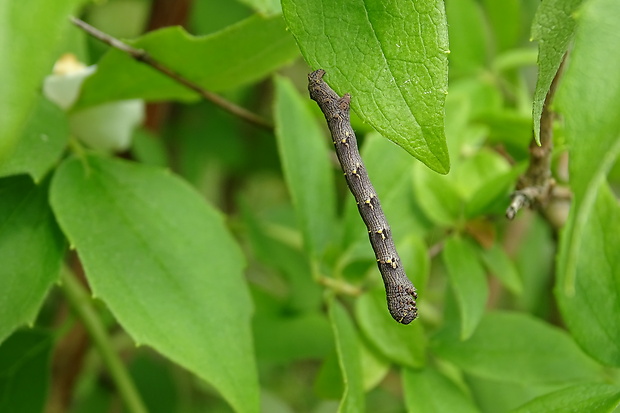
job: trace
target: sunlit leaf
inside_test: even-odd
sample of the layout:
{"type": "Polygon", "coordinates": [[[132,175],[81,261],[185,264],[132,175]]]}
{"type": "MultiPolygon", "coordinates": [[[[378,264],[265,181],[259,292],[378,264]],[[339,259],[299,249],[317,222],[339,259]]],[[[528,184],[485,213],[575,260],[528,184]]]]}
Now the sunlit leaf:
{"type": "Polygon", "coordinates": [[[604,384],[584,384],[573,386],[541,396],[514,410],[513,413],[562,413],[570,411],[577,412],[600,413],[608,413],[613,411],[620,404],[620,387],[604,384]]]}
{"type": "Polygon", "coordinates": [[[54,178],[51,191],[51,201],[60,225],[78,252],[94,295],[106,303],[118,320],[138,344],[150,345],[163,354],[214,385],[238,412],[258,412],[258,387],[252,347],[250,324],[252,306],[242,273],[244,259],[239,248],[225,226],[221,215],[211,207],[187,184],[163,170],[104,157],[89,156],[81,160],[71,159],[61,165],[54,178]]]}
{"type": "Polygon", "coordinates": [[[360,117],[369,123],[383,135],[396,143],[435,171],[446,174],[449,169],[449,161],[444,132],[443,110],[447,88],[447,67],[448,37],[443,2],[436,0],[421,0],[414,3],[406,0],[331,1],[328,6],[322,0],[301,1],[282,0],[283,13],[305,59],[313,69],[325,69],[325,79],[339,94],[350,93],[352,107],[360,117]]]}
{"type": "Polygon", "coordinates": [[[455,364],[468,373],[485,378],[512,383],[556,385],[560,383],[574,383],[588,380],[595,381],[602,378],[602,368],[583,353],[566,332],[525,314],[502,312],[494,312],[485,315],[471,338],[465,341],[459,341],[459,330],[449,327],[439,333],[433,341],[434,349],[439,356],[455,364]]]}
{"type": "Polygon", "coordinates": [[[608,365],[620,366],[620,324],[617,316],[620,312],[620,258],[617,252],[620,248],[620,233],[614,229],[620,228],[620,206],[608,187],[604,183],[600,188],[593,206],[588,216],[588,222],[580,233],[580,244],[575,261],[576,280],[574,294],[567,294],[562,287],[562,277],[558,281],[556,295],[564,320],[577,341],[591,356],[608,365]]]}

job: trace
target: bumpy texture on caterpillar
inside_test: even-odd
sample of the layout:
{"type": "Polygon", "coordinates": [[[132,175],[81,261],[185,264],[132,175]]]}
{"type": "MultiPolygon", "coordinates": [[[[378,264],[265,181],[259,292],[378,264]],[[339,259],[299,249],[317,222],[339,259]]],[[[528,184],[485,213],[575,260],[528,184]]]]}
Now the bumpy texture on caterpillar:
{"type": "Polygon", "coordinates": [[[327,121],[332,137],[336,152],[350,190],[356,200],[359,212],[368,230],[369,236],[385,286],[388,308],[393,318],[400,323],[408,324],[417,317],[416,301],[417,297],[416,289],[406,275],[393,241],[391,231],[358,150],[356,137],[350,123],[349,113],[350,107],[350,95],[346,94],[340,97],[323,81],[324,70],[320,69],[308,75],[310,97],[317,102],[327,121]]]}

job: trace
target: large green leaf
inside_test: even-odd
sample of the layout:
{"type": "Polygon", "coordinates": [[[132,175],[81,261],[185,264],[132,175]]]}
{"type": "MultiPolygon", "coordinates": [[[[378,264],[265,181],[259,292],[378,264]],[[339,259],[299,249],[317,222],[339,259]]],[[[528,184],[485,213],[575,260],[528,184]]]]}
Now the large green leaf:
{"type": "Polygon", "coordinates": [[[0,124],[0,161],[7,156],[21,137],[21,133],[27,119],[36,104],[41,83],[45,75],[50,72],[63,31],[68,27],[68,16],[82,0],[60,0],[56,1],[38,0],[15,1],[11,0],[0,0],[0,58],[3,63],[0,69],[0,124]]]}
{"type": "MultiPolygon", "coordinates": [[[[214,34],[201,37],[193,37],[179,27],[172,27],[150,32],[132,43],[133,46],[146,50],[152,57],[179,74],[210,91],[223,91],[261,79],[274,70],[295,58],[298,52],[292,37],[285,30],[284,23],[280,15],[270,17],[254,16],[214,34]]],[[[82,92],[76,106],[83,107],[114,100],[139,98],[147,100],[160,100],[175,99],[188,101],[198,99],[198,94],[142,63],[137,62],[126,54],[117,50],[110,50],[98,64],[97,70],[94,75],[85,80],[82,92]]]]}
{"type": "Polygon", "coordinates": [[[12,333],[14,329],[22,325],[34,322],[45,297],[50,287],[58,278],[65,249],[65,241],[55,221],[47,201],[48,193],[47,182],[37,186],[25,175],[0,179],[0,264],[0,321],[0,343],[12,333]]]}
{"type": "Polygon", "coordinates": [[[327,142],[308,107],[301,98],[290,81],[278,76],[276,82],[274,117],[275,117],[277,142],[285,177],[297,214],[299,225],[304,237],[305,246],[311,256],[316,256],[323,252],[328,242],[334,242],[336,208],[334,183],[327,142]]]}
{"type": "Polygon", "coordinates": [[[408,413],[442,413],[446,412],[459,413],[475,413],[480,411],[471,399],[454,383],[438,371],[429,367],[429,368],[418,370],[403,369],[403,384],[407,409],[408,413]]]}
{"type": "Polygon", "coordinates": [[[574,294],[567,294],[561,286],[563,279],[559,278],[556,296],[565,322],[579,344],[592,356],[608,365],[620,366],[620,323],[618,317],[620,313],[620,257],[617,253],[620,249],[620,208],[617,201],[607,186],[602,184],[592,210],[588,217],[588,222],[580,233],[581,245],[577,252],[575,270],[577,275],[574,294]]]}
{"type": "Polygon", "coordinates": [[[364,294],[357,299],[355,310],[356,319],[367,340],[383,355],[391,361],[398,364],[415,368],[423,366],[425,362],[425,353],[427,341],[421,324],[417,322],[407,326],[395,323],[387,310],[385,291],[381,289],[375,289],[364,294]]]}
{"type": "Polygon", "coordinates": [[[258,387],[250,327],[252,305],[242,274],[244,258],[218,212],[208,205],[189,185],[163,170],[104,157],[88,156],[81,162],[75,159],[68,160],[59,167],[52,184],[51,201],[60,225],[78,252],[94,295],[104,301],[120,322],[138,344],[147,344],[214,385],[238,412],[258,412],[258,387]]]}
{"type": "Polygon", "coordinates": [[[584,384],[568,387],[539,397],[513,411],[513,413],[554,413],[577,412],[600,413],[608,413],[613,411],[620,404],[620,388],[616,386],[595,383],[597,384],[584,384]]]}
{"type": "Polygon", "coordinates": [[[300,1],[282,0],[283,13],[305,59],[313,69],[324,69],[327,73],[325,79],[339,94],[350,93],[352,97],[351,104],[354,110],[384,136],[390,139],[437,172],[447,173],[449,169],[449,157],[445,141],[443,111],[447,86],[447,66],[448,38],[443,2],[438,0],[422,0],[414,2],[406,0],[335,0],[331,1],[317,0],[300,1]]]}
{"type": "Polygon", "coordinates": [[[533,117],[535,138],[540,144],[540,120],[546,96],[574,34],[576,25],[574,13],[584,0],[543,0],[538,9],[532,27],[532,40],[537,40],[539,52],[538,61],[538,78],[534,94],[533,117]]]}
{"type": "Polygon", "coordinates": [[[52,341],[49,335],[39,331],[21,331],[14,334],[0,346],[0,411],[7,412],[32,413],[39,413],[44,410],[49,380],[48,374],[50,358],[52,347],[52,341]]]}
{"type": "Polygon", "coordinates": [[[582,234],[589,220],[600,184],[615,161],[620,151],[620,118],[617,114],[620,103],[620,83],[617,75],[620,71],[620,54],[609,51],[620,49],[620,33],[617,29],[617,23],[620,18],[620,2],[613,0],[593,0],[586,3],[579,13],[579,27],[576,34],[574,48],[571,54],[571,59],[557,96],[566,126],[566,137],[569,145],[570,163],[570,182],[574,195],[568,225],[562,235],[558,274],[562,275],[565,292],[569,294],[574,291],[574,287],[579,250],[582,246],[582,234]]]}
{"type": "Polygon", "coordinates": [[[460,338],[464,340],[470,337],[474,332],[483,315],[489,292],[485,272],[474,245],[468,240],[454,235],[445,241],[442,257],[450,280],[452,289],[457,300],[461,322],[461,331],[460,338]]]}
{"type": "Polygon", "coordinates": [[[524,314],[501,312],[485,314],[477,329],[470,339],[464,342],[459,340],[459,331],[453,327],[446,328],[437,335],[433,341],[435,351],[441,357],[455,364],[465,371],[474,375],[503,382],[520,383],[530,385],[551,385],[566,384],[589,380],[594,381],[602,379],[602,368],[584,354],[564,331],[524,314]]]}
{"type": "Polygon", "coordinates": [[[28,173],[35,181],[39,181],[59,159],[67,143],[69,132],[66,116],[62,110],[41,96],[25,126],[22,137],[19,141],[12,154],[4,163],[0,163],[0,176],[12,175],[22,173],[28,173]]]}
{"type": "Polygon", "coordinates": [[[334,299],[329,306],[329,314],[334,334],[339,363],[344,384],[344,390],[338,412],[350,413],[365,412],[365,403],[362,371],[360,357],[360,344],[358,335],[352,322],[342,305],[334,299]]]}

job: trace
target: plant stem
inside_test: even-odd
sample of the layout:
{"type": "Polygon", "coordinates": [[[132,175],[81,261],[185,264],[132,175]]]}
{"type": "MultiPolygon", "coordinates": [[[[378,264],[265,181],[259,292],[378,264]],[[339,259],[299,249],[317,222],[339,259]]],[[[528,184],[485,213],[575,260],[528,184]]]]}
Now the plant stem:
{"type": "Polygon", "coordinates": [[[207,91],[195,83],[184,77],[153,58],[144,50],[135,48],[101,31],[81,20],[71,16],[72,23],[79,27],[90,35],[114,48],[126,53],[137,61],[144,63],[148,65],[181,84],[198,93],[205,99],[210,101],[226,111],[246,121],[255,125],[271,131],[273,127],[268,121],[257,115],[231,102],[212,92],[207,91]]]}
{"type": "Polygon", "coordinates": [[[554,189],[555,183],[551,174],[551,159],[553,148],[553,121],[555,114],[551,108],[556,89],[563,71],[564,61],[563,59],[554,77],[546,96],[540,121],[540,139],[541,145],[539,146],[533,137],[529,146],[530,160],[527,171],[518,179],[517,189],[512,195],[512,201],[506,211],[506,217],[510,220],[514,219],[518,211],[524,207],[531,207],[545,205],[554,197],[554,189]]]}
{"type": "Polygon", "coordinates": [[[68,271],[63,271],[61,288],[76,313],[84,325],[100,354],[104,362],[107,366],[110,374],[126,406],[127,410],[132,413],[148,413],[135,386],[120,358],[113,348],[103,324],[92,304],[92,299],[76,278],[68,271]]]}

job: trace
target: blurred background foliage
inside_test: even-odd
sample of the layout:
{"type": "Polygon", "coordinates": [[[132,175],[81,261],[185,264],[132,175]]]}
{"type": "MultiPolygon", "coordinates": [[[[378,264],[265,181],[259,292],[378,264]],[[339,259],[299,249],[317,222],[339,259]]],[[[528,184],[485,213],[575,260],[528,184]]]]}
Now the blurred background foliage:
{"type": "MultiPolygon", "coordinates": [[[[363,224],[331,150],[323,117],[306,93],[306,77],[309,71],[283,21],[279,1],[242,0],[232,1],[98,0],[84,4],[79,16],[100,30],[121,39],[133,39],[158,28],[180,25],[195,36],[213,35],[252,18],[273,19],[279,26],[278,65],[239,86],[215,88],[223,97],[268,119],[288,119],[290,107],[300,103],[318,125],[324,139],[320,156],[308,152],[308,161],[291,167],[317,175],[316,161],[328,163],[328,189],[304,196],[321,210],[335,196],[335,218],[326,230],[327,248],[315,257],[308,251],[283,170],[285,150],[273,133],[247,123],[175,85],[151,93],[146,81],[143,96],[124,96],[115,78],[89,79],[77,104],[84,107],[109,99],[101,95],[147,99],[143,121],[134,131],[129,145],[118,152],[119,157],[167,169],[189,182],[209,203],[222,212],[247,261],[245,275],[253,305],[251,328],[260,387],[261,411],[278,413],[351,411],[390,412],[505,412],[556,390],[585,403],[584,411],[613,411],[620,398],[619,365],[592,360],[567,333],[553,293],[559,232],[568,214],[569,201],[557,201],[543,213],[522,210],[513,222],[503,217],[516,181],[527,165],[532,134],[532,102],[536,79],[537,44],[530,41],[531,26],[540,0],[445,0],[450,42],[449,87],[445,109],[445,127],[452,168],[448,175],[439,176],[374,131],[353,113],[352,123],[359,137],[361,152],[388,218],[407,273],[418,289],[420,318],[407,328],[396,324],[387,313],[383,289],[363,224]]],[[[83,329],[70,314],[59,288],[54,288],[42,307],[33,330],[20,330],[0,345],[0,388],[4,389],[0,406],[21,406],[26,411],[110,412],[125,411],[103,360],[83,329]]],[[[225,412],[233,411],[213,387],[146,346],[137,347],[101,301],[95,303],[116,351],[121,355],[149,412],[225,412]]],[[[134,83],[118,56],[76,27],[69,27],[56,57],[69,52],[86,65],[118,64],[118,82],[134,83]]],[[[558,185],[568,184],[568,164],[563,123],[555,122],[552,173],[558,185]]],[[[226,67],[239,50],[223,48],[217,64],[226,67]]],[[[620,183],[620,169],[615,165],[608,178],[613,189],[620,183]]],[[[70,267],[80,268],[74,255],[70,257],[70,267]]],[[[86,134],[95,121],[88,119],[86,134]]],[[[546,411],[539,405],[531,411],[546,411]]]]}

